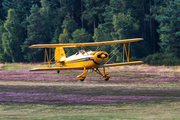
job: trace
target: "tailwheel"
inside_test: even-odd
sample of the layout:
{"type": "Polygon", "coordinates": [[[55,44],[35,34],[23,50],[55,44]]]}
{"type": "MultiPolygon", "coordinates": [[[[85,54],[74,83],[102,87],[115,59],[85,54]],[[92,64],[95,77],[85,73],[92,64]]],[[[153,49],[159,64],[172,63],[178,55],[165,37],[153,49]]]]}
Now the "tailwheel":
{"type": "Polygon", "coordinates": [[[107,81],[109,80],[110,76],[111,75],[106,73],[104,77],[104,80],[107,81]]]}

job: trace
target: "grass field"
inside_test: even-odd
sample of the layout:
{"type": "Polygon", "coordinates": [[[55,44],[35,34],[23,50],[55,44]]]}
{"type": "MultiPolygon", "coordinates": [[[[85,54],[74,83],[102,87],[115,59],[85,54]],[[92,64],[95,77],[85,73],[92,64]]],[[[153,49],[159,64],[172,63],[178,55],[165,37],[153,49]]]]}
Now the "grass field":
{"type": "Polygon", "coordinates": [[[90,73],[87,77],[84,82],[80,82],[75,78],[83,71],[77,70],[71,70],[61,71],[59,75],[54,71],[44,71],[32,72],[28,71],[35,66],[40,66],[42,65],[26,64],[0,64],[0,119],[5,120],[13,119],[24,120],[26,119],[31,120],[71,120],[105,120],[138,119],[142,120],[147,119],[151,120],[156,119],[162,119],[169,120],[180,119],[180,66],[155,66],[141,65],[125,66],[110,68],[106,71],[112,75],[109,81],[105,81],[98,75],[94,73],[90,73]]]}

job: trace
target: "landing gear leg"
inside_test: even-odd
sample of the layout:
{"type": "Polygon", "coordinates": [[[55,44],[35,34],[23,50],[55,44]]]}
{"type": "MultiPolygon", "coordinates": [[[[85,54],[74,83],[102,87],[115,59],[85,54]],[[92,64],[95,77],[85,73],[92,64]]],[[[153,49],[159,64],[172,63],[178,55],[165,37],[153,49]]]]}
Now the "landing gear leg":
{"type": "Polygon", "coordinates": [[[86,77],[92,69],[88,69],[90,70],[86,69],[86,67],[84,67],[84,72],[77,76],[77,80],[78,79],[83,82],[86,77]]]}
{"type": "Polygon", "coordinates": [[[103,71],[104,75],[100,72],[98,68],[97,67],[95,71],[94,69],[94,71],[102,76],[105,81],[108,81],[110,77],[110,74],[106,73],[105,72],[105,67],[103,67],[103,71]]]}
{"type": "Polygon", "coordinates": [[[105,81],[108,81],[110,77],[110,74],[106,73],[105,72],[105,67],[103,65],[104,76],[103,77],[105,81]]]}
{"type": "Polygon", "coordinates": [[[77,80],[78,79],[83,82],[86,77],[87,76],[83,73],[81,73],[81,74],[77,76],[77,80]]]}

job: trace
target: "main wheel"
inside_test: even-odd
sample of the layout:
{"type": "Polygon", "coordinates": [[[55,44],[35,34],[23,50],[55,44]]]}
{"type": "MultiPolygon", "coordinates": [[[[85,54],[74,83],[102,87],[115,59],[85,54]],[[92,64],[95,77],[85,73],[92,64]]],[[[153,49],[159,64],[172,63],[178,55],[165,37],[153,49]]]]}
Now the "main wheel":
{"type": "Polygon", "coordinates": [[[85,79],[80,79],[81,82],[85,81],[83,80],[85,79]]]}
{"type": "Polygon", "coordinates": [[[108,78],[103,79],[106,81],[107,81],[110,79],[108,78]]]}
{"type": "Polygon", "coordinates": [[[106,74],[104,80],[107,81],[109,80],[110,76],[110,74],[106,74]]]}

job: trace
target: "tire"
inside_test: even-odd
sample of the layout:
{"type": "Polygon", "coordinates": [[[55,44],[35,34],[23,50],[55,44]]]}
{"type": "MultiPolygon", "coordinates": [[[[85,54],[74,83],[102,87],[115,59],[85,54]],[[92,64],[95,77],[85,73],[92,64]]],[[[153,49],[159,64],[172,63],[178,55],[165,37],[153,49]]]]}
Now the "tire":
{"type": "Polygon", "coordinates": [[[106,78],[103,80],[107,81],[110,80],[106,78]]]}

